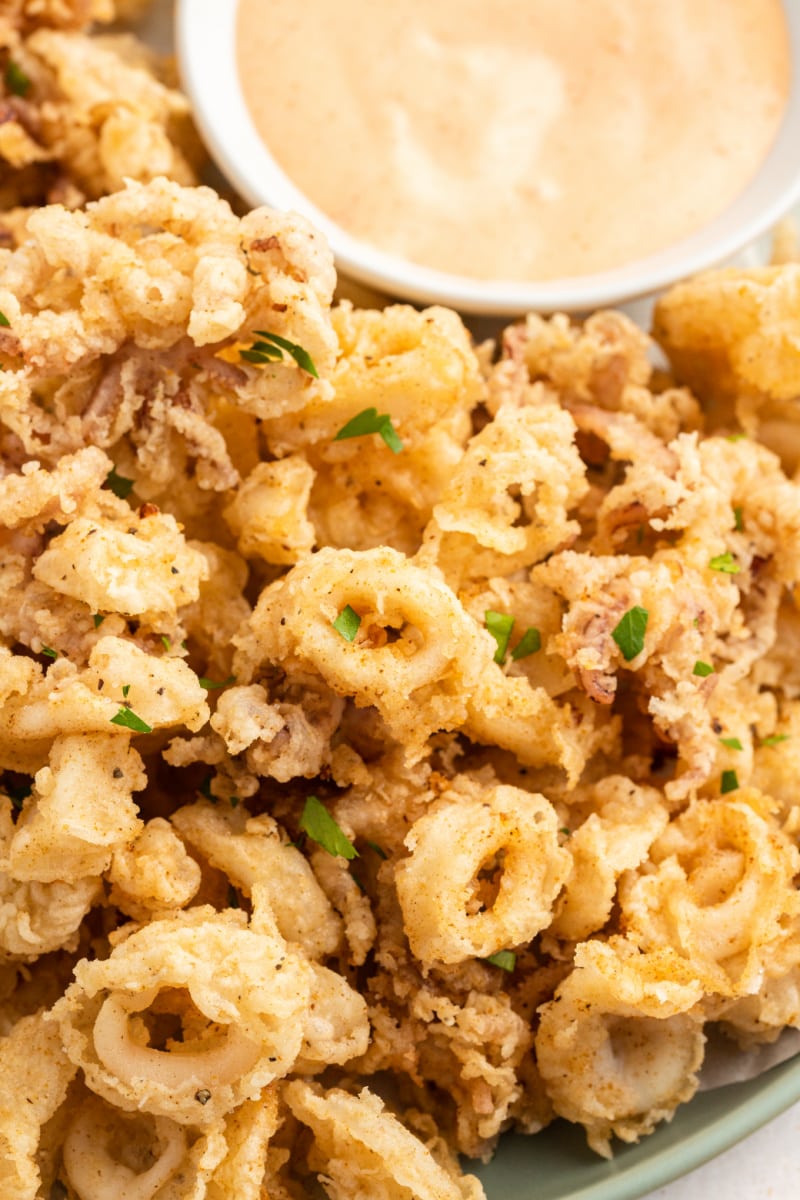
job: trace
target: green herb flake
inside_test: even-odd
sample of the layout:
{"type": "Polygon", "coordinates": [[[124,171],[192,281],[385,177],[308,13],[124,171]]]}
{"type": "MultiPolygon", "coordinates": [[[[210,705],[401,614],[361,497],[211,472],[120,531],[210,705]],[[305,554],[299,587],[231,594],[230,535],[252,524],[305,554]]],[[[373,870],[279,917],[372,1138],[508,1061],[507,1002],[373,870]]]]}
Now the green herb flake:
{"type": "Polygon", "coordinates": [[[0,327],[10,327],[10,322],[4,313],[0,312],[0,327]]]}
{"type": "Polygon", "coordinates": [[[742,440],[746,440],[747,436],[744,432],[732,433],[734,434],[727,435],[727,440],[732,443],[738,442],[742,440]]]}
{"type": "Polygon", "coordinates": [[[710,664],[701,660],[697,660],[694,665],[692,675],[700,677],[706,677],[716,672],[715,671],[714,667],[710,664]]]}
{"type": "Polygon", "coordinates": [[[96,630],[103,623],[106,618],[103,614],[96,613],[92,615],[94,627],[96,630]]]}
{"type": "Polygon", "coordinates": [[[311,795],[306,799],[299,825],[300,829],[330,854],[350,860],[358,857],[358,852],[326,808],[316,796],[311,795]]]}
{"type": "Polygon", "coordinates": [[[111,720],[113,724],[127,728],[135,732],[142,733],[152,733],[152,727],[148,724],[127,706],[123,706],[111,720]]]}
{"type": "Polygon", "coordinates": [[[379,414],[375,407],[363,410],[344,425],[335,435],[334,441],[342,440],[374,434],[378,434],[393,453],[400,453],[403,448],[403,444],[393,425],[389,414],[379,414]]]}
{"type": "Polygon", "coordinates": [[[626,612],[612,632],[612,636],[626,661],[631,661],[643,650],[645,635],[649,617],[648,611],[640,606],[635,606],[626,612]]]}
{"type": "Polygon", "coordinates": [[[240,801],[238,796],[233,795],[229,797],[229,801],[231,808],[237,808],[240,801]]]}
{"type": "Polygon", "coordinates": [[[130,691],[131,685],[127,684],[122,686],[122,694],[124,699],[127,699],[130,691]]]}
{"type": "Polygon", "coordinates": [[[789,739],[790,735],[786,734],[774,734],[763,739],[760,743],[760,747],[768,747],[777,745],[789,739]]]}
{"type": "Polygon", "coordinates": [[[216,681],[203,677],[199,677],[199,683],[202,688],[206,690],[217,690],[231,685],[236,682],[236,676],[232,674],[222,681],[216,681]]]}
{"type": "Polygon", "coordinates": [[[160,640],[165,650],[165,651],[169,652],[171,649],[171,639],[166,635],[160,635],[160,640]]]}
{"type": "Polygon", "coordinates": [[[736,561],[730,551],[725,552],[712,558],[709,562],[709,567],[716,571],[729,574],[737,574],[741,571],[741,567],[736,561]]]}
{"type": "Polygon", "coordinates": [[[720,790],[722,795],[737,790],[739,786],[738,776],[735,770],[726,770],[722,772],[720,790]]]}
{"type": "Polygon", "coordinates": [[[213,778],[213,774],[209,773],[203,782],[198,788],[198,792],[212,803],[216,804],[218,799],[211,790],[211,783],[213,778]]]}
{"type": "Polygon", "coordinates": [[[354,611],[350,605],[347,605],[332,623],[334,629],[347,641],[353,643],[361,624],[361,617],[354,611]]]}
{"type": "Polygon", "coordinates": [[[528,627],[520,640],[512,651],[512,659],[516,661],[538,652],[541,647],[541,638],[539,630],[534,627],[528,627]]]}
{"type": "Polygon", "coordinates": [[[238,909],[241,907],[240,899],[236,890],[233,886],[229,884],[228,889],[228,894],[227,899],[229,908],[238,909]]]}
{"type": "Polygon", "coordinates": [[[388,855],[377,843],[367,840],[366,844],[384,861],[388,859],[388,855]]]}
{"type": "Polygon", "coordinates": [[[568,838],[571,837],[572,832],[569,828],[565,827],[561,827],[559,831],[561,834],[568,838]]]}
{"type": "Polygon", "coordinates": [[[12,60],[9,60],[7,64],[4,77],[6,86],[11,93],[17,96],[24,97],[31,87],[31,80],[20,66],[12,60]]]}
{"type": "Polygon", "coordinates": [[[41,654],[45,656],[54,660],[58,658],[58,651],[49,646],[42,645],[41,650],[41,654]]]}
{"type": "Polygon", "coordinates": [[[514,971],[516,966],[516,954],[508,950],[502,950],[486,958],[484,961],[501,969],[509,973],[514,971]]]}
{"type": "Polygon", "coordinates": [[[743,508],[740,506],[735,506],[733,509],[736,531],[741,532],[744,530],[743,515],[743,508]]]}
{"type": "Polygon", "coordinates": [[[125,499],[129,496],[134,486],[134,481],[118,474],[114,466],[106,478],[104,485],[108,487],[118,498],[125,499]]]}
{"type": "Polygon", "coordinates": [[[240,350],[240,358],[247,362],[260,365],[282,360],[282,355],[280,351],[273,347],[265,345],[262,343],[256,343],[254,347],[250,349],[240,350]],[[259,346],[263,346],[263,349],[258,349],[259,346]]]}
{"type": "Polygon", "coordinates": [[[311,357],[303,347],[279,335],[264,330],[254,330],[255,334],[264,341],[255,343],[254,348],[259,350],[265,342],[270,349],[276,347],[290,355],[299,367],[315,378],[319,378],[317,370],[311,357]]]}
{"type": "Polygon", "coordinates": [[[491,610],[485,610],[485,626],[496,642],[497,646],[494,656],[494,662],[501,665],[504,663],[515,619],[512,615],[501,613],[491,610]]]}
{"type": "Polygon", "coordinates": [[[721,737],[719,740],[722,745],[730,749],[741,751],[743,748],[741,741],[737,737],[725,738],[721,737]]]}

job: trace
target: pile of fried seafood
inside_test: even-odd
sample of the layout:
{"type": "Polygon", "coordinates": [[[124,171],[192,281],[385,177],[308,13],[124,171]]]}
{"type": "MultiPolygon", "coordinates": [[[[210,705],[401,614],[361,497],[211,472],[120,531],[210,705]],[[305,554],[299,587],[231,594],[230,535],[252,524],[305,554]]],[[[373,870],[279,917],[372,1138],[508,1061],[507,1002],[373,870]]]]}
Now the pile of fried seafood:
{"type": "Polygon", "coordinates": [[[489,1159],[503,1130],[536,1133],[558,1116],[582,1125],[595,1152],[649,1133],[695,1093],[709,1031],[747,1048],[800,1024],[800,658],[800,267],[785,236],[779,266],[716,272],[675,287],[657,306],[653,342],[623,315],[602,311],[580,324],[531,316],[477,348],[457,315],[441,308],[364,310],[333,301],[336,274],[324,239],[300,217],[259,209],[240,218],[213,190],[195,186],[187,104],[129,37],[86,37],[85,21],[115,14],[88,0],[17,0],[0,8],[7,95],[0,134],[0,766],[0,1192],[5,1200],[293,1200],[325,1193],[334,1200],[479,1200],[485,1193],[457,1156],[489,1159]]]}

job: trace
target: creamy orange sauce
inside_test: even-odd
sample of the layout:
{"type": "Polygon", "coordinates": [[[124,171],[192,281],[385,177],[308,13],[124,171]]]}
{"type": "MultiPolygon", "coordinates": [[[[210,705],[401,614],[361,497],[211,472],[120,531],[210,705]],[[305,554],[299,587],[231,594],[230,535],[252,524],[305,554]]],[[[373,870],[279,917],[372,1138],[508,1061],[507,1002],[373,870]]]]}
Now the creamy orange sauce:
{"type": "Polygon", "coordinates": [[[719,214],[743,190],[769,151],[787,101],[790,73],[788,36],[780,0],[338,0],[239,0],[238,57],[244,95],[258,130],[279,164],[312,201],[343,228],[376,246],[428,266],[477,278],[541,280],[609,269],[665,248],[719,214]]]}

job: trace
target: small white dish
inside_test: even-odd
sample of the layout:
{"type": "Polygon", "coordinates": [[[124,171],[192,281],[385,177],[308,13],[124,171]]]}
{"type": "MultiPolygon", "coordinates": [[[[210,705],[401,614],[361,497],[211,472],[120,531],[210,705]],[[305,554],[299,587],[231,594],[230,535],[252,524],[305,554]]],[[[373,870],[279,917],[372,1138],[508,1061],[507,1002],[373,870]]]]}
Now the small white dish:
{"type": "Polygon", "coordinates": [[[250,204],[301,211],[328,237],[340,273],[391,295],[425,303],[441,303],[464,312],[513,316],[529,310],[578,312],[621,303],[655,292],[679,279],[727,260],[768,229],[800,199],[800,0],[784,0],[793,63],[791,89],[784,118],[777,137],[757,176],[721,215],[689,237],[656,254],[607,272],[544,282],[481,281],[426,268],[380,250],[346,232],[307,199],[276,162],[254,128],[238,79],[235,40],[238,0],[178,0],[176,18],[176,42],[183,84],[191,99],[196,121],[212,156],[230,182],[250,204]]]}

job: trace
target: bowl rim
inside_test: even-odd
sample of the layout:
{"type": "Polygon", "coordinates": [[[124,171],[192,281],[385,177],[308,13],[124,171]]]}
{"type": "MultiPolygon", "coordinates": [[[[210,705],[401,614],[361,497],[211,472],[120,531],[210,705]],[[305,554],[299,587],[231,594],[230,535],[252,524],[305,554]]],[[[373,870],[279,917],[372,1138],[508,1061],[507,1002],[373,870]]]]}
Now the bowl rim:
{"type": "Polygon", "coordinates": [[[195,120],[210,151],[223,173],[249,203],[302,212],[326,235],[341,274],[387,293],[417,302],[445,304],[463,312],[511,317],[530,310],[580,312],[620,303],[651,293],[727,259],[768,230],[800,197],[800,156],[795,152],[800,139],[800,1],[783,0],[791,54],[790,97],[776,139],[753,180],[724,212],[690,236],[651,256],[606,272],[536,283],[498,280],[483,281],[434,270],[380,250],[346,232],[305,197],[280,168],[255,129],[240,86],[236,68],[235,35],[239,0],[176,0],[175,36],[183,85],[191,99],[195,120]]]}

